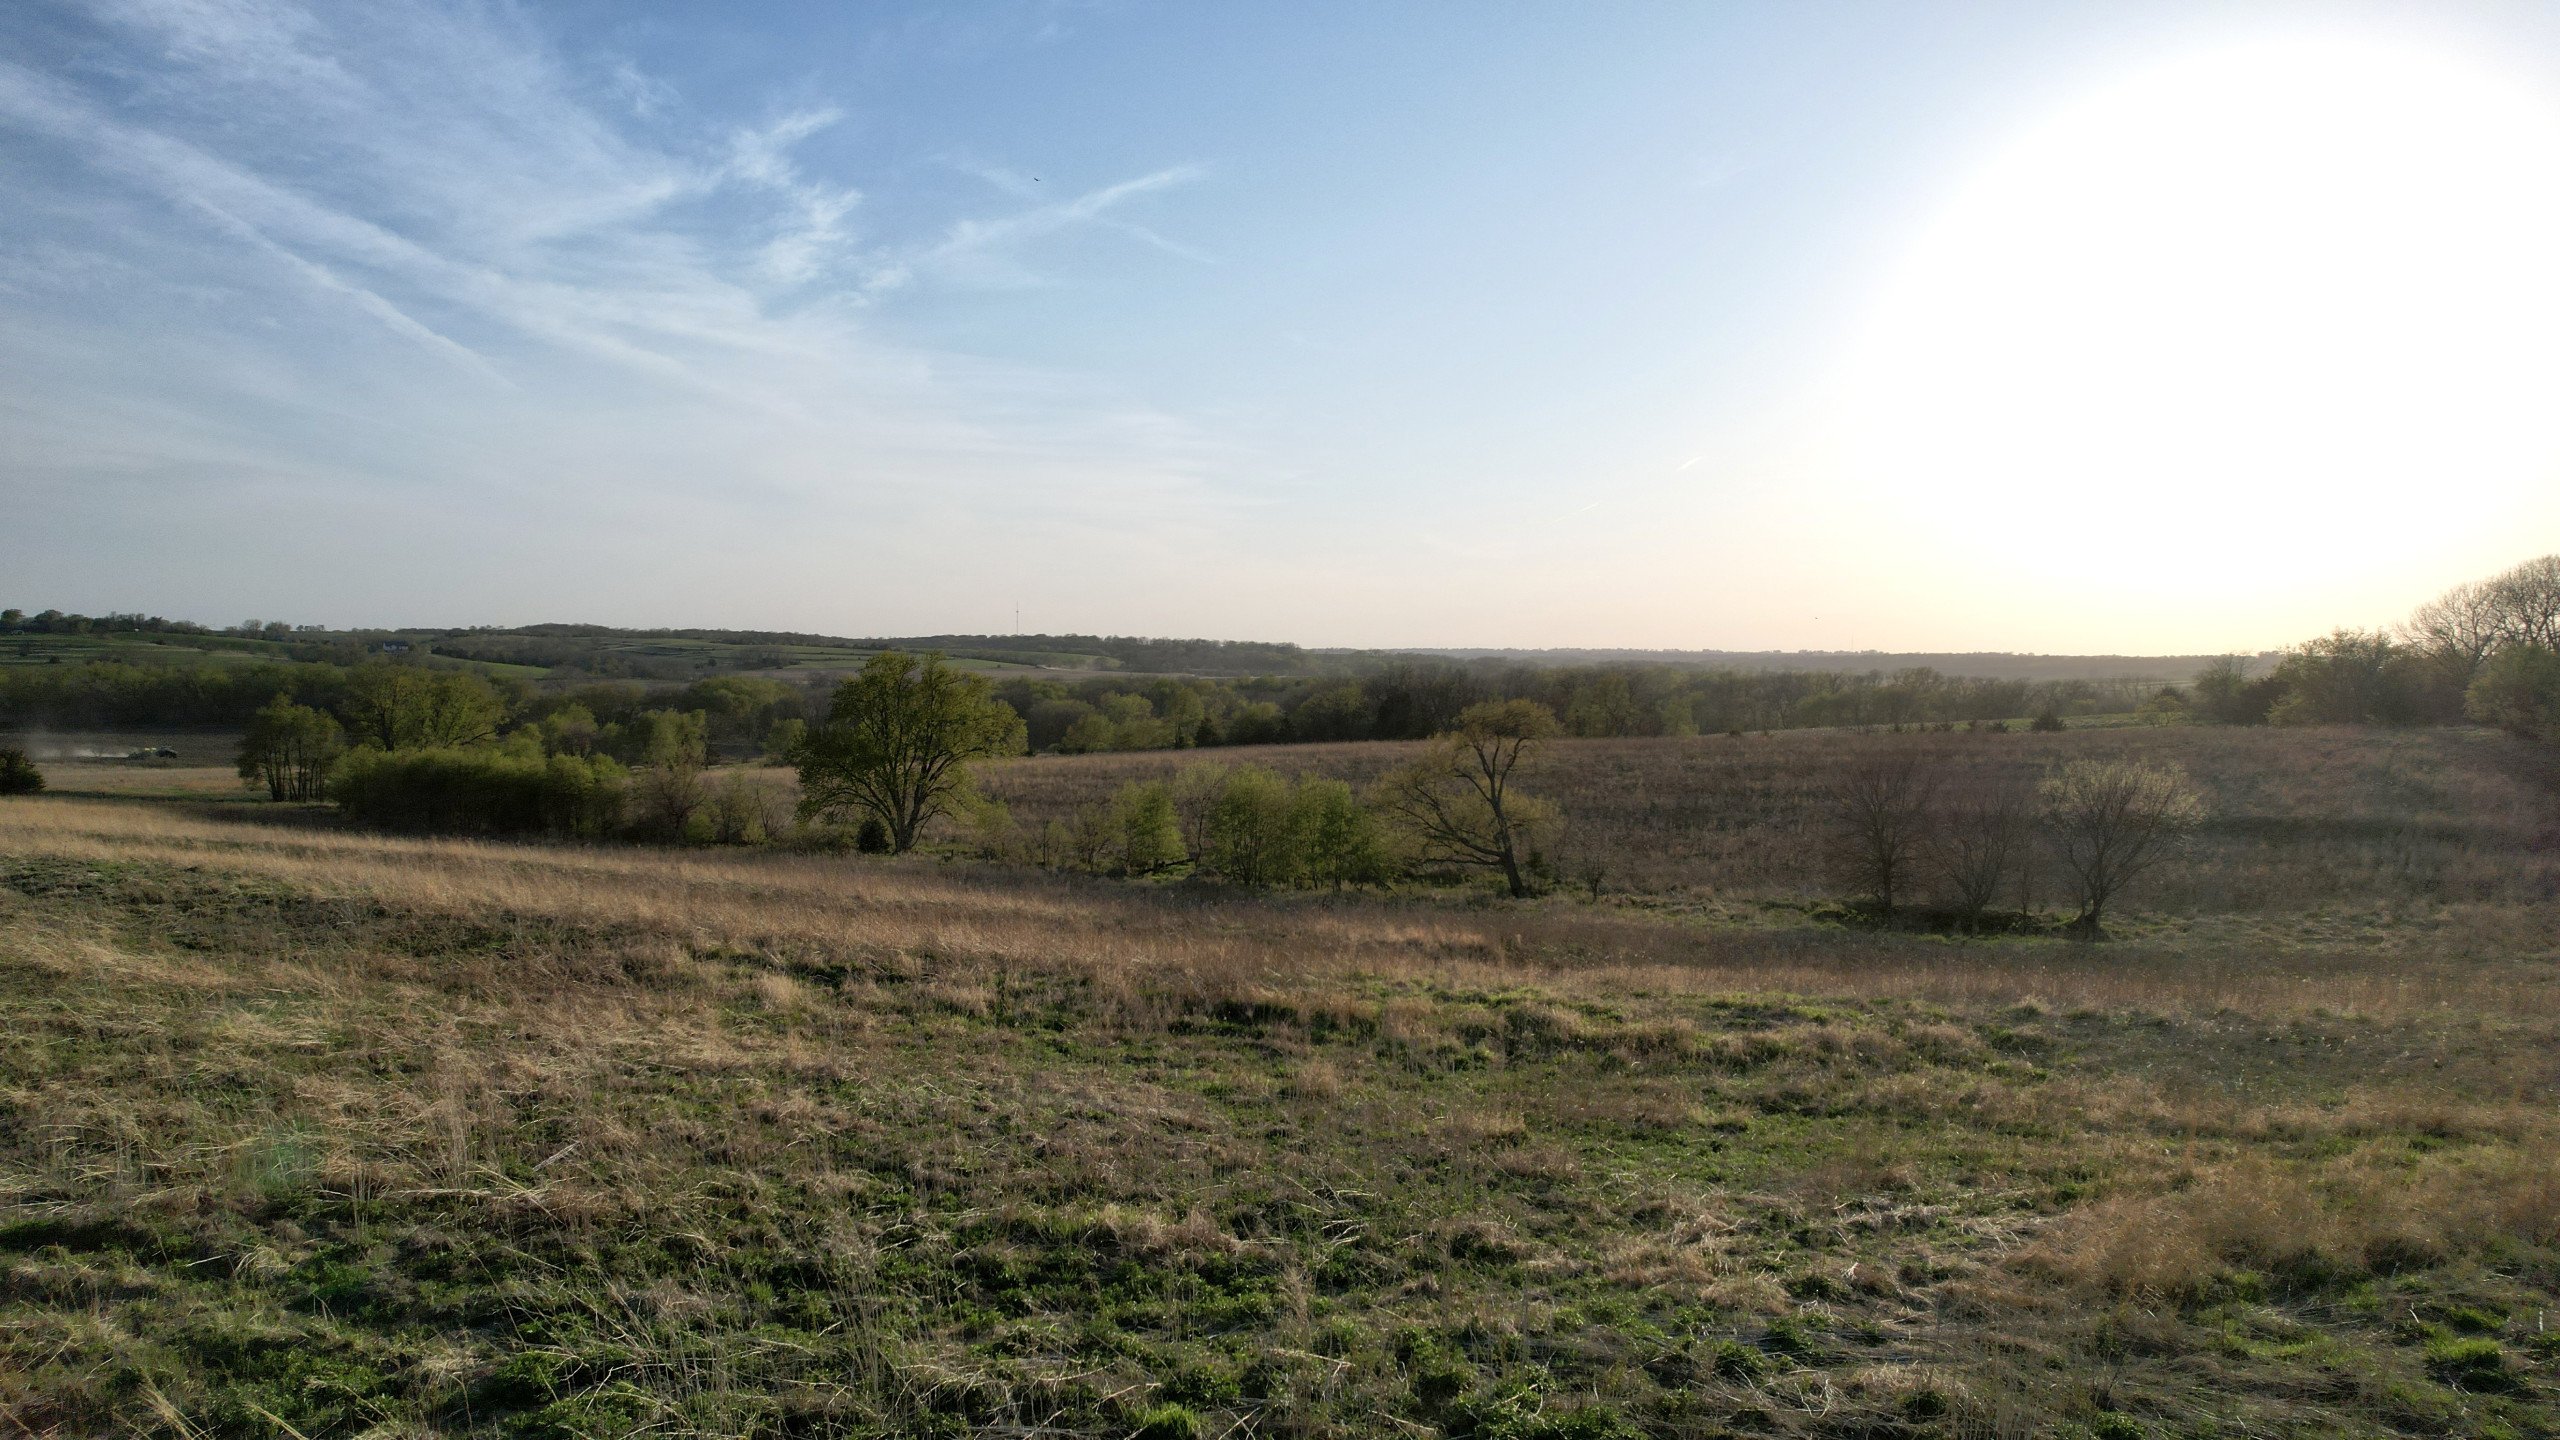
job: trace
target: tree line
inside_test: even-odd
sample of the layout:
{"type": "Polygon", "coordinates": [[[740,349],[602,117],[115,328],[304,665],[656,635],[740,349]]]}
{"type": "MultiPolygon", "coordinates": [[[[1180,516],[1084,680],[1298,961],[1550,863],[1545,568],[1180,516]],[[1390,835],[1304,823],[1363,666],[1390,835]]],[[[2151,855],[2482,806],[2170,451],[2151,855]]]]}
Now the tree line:
{"type": "MultiPolygon", "coordinates": [[[[1424,739],[1447,729],[1466,708],[1489,701],[1528,699],[1556,714],[1562,734],[1593,738],[1710,734],[1826,726],[1988,725],[2045,713],[2058,717],[2130,711],[2158,688],[2151,682],[1987,680],[1920,670],[1874,673],[1701,671],[1666,665],[1567,667],[1435,661],[1391,664],[1356,679],[1338,676],[1010,678],[995,683],[995,696],[1024,720],[1027,746],[1034,752],[1081,753],[1303,742],[1424,739]]],[[[354,674],[388,662],[457,674],[472,672],[432,662],[373,659],[329,661],[246,660],[219,664],[155,664],[110,659],[0,667],[0,726],[96,729],[241,726],[279,692],[316,708],[339,711],[354,674]]],[[[826,707],[826,683],[723,674],[685,684],[602,679],[569,684],[486,677],[512,723],[537,721],[555,709],[582,705],[602,722],[644,709],[705,709],[716,717],[715,752],[740,759],[767,748],[768,732],[739,728],[735,696],[751,692],[754,724],[810,719],[826,707]]]]}
{"type": "MultiPolygon", "coordinates": [[[[1250,887],[1339,887],[1480,870],[1520,898],[1555,883],[1547,852],[1562,817],[1520,782],[1565,724],[1541,702],[1518,697],[1471,703],[1415,754],[1361,792],[1330,778],[1287,779],[1257,765],[1196,764],[1168,780],[1137,782],[1030,837],[974,790],[972,766],[1026,749],[1028,725],[984,677],[954,669],[939,656],[883,652],[838,686],[816,724],[790,710],[800,697],[780,683],[725,676],[686,688],[697,709],[647,708],[641,686],[587,686],[518,710],[503,687],[471,672],[376,660],[333,680],[328,710],[279,693],[252,715],[236,757],[241,778],[278,801],[332,800],[361,823],[439,833],[735,842],[845,834],[857,849],[903,854],[938,820],[958,820],[986,855],[1140,877],[1180,870],[1250,887]],[[746,769],[710,776],[715,733],[758,735],[800,773],[797,814],[779,814],[779,791],[746,769]]],[[[2031,796],[2015,788],[1946,788],[1929,752],[1904,742],[1846,767],[1830,789],[1839,872],[1874,917],[1892,921],[1926,885],[1967,928],[1978,928],[2041,843],[2079,883],[2074,930],[2096,935],[2109,901],[2195,825],[2201,801],[2172,769],[2079,761],[2056,769],[2031,796]]],[[[42,784],[22,762],[0,765],[14,783],[42,784]]]]}
{"type": "Polygon", "coordinates": [[[972,821],[981,848],[991,854],[1141,877],[1184,866],[1243,885],[1290,886],[1380,882],[1411,870],[1485,869],[1496,873],[1515,897],[1530,894],[1541,864],[1536,846],[1552,819],[1551,810],[1516,789],[1515,776],[1559,727],[1552,713],[1531,700],[1485,701],[1469,707],[1419,755],[1357,797],[1344,782],[1313,778],[1289,781],[1259,766],[1196,765],[1171,781],[1137,782],[1027,841],[971,785],[970,765],[979,759],[1020,753],[1028,742],[1026,722],[980,677],[953,670],[938,656],[888,652],[838,688],[826,720],[792,754],[801,778],[800,817],[857,826],[858,848],[904,853],[941,817],[972,821]]]}
{"type": "Polygon", "coordinates": [[[2202,671],[2189,689],[2165,689],[2147,704],[2156,716],[2243,725],[2369,724],[2404,725],[2476,722],[2544,741],[2560,741],[2560,554],[2530,560],[2485,580],[2459,585],[2422,606],[2400,627],[2371,630],[2343,629],[2288,649],[2267,674],[2253,676],[2237,659],[2219,660],[2202,671]]]}
{"type": "MultiPolygon", "coordinates": [[[[903,853],[934,818],[962,819],[985,854],[1137,878],[1181,870],[1253,887],[1338,887],[1470,869],[1491,873],[1514,898],[1533,894],[1556,879],[1544,851],[1562,817],[1520,783],[1563,727],[1548,707],[1529,699],[1479,701],[1362,794],[1334,778],[1287,779],[1259,766],[1198,762],[1168,779],[1138,781],[1027,838],[970,787],[971,762],[1021,750],[1025,725],[983,679],[950,670],[939,658],[888,654],[839,689],[827,721],[798,751],[803,818],[858,824],[877,839],[862,847],[903,853]]],[[[1881,746],[1840,770],[1828,788],[1836,872],[1869,917],[1889,923],[1904,919],[1916,895],[1936,897],[1943,915],[1967,930],[1983,928],[2014,884],[2020,921],[2033,909],[2027,886],[2040,854],[2070,879],[2073,933],[2098,936],[2109,904],[2202,822],[2203,799],[2173,765],[2076,759],[2056,766],[2036,784],[1949,785],[1953,755],[1916,738],[1881,746]]]]}
{"type": "Polygon", "coordinates": [[[776,747],[775,759],[799,745],[805,691],[754,677],[722,676],[666,693],[631,684],[601,683],[544,695],[464,671],[377,660],[325,678],[307,700],[280,691],[250,716],[236,759],[241,778],[279,801],[335,800],[354,819],[391,828],[472,834],[717,841],[761,841],[785,826],[772,788],[747,772],[710,773],[718,753],[776,747]]]}
{"type": "Polygon", "coordinates": [[[1664,664],[1555,667],[1499,662],[1417,661],[1388,664],[1358,678],[1265,676],[1239,680],[1165,677],[1143,682],[1102,677],[1077,681],[1028,677],[999,680],[994,693],[1025,719],[1029,746],[1036,752],[1085,753],[1254,744],[1426,739],[1449,728],[1461,712],[1481,703],[1517,700],[1535,702],[1557,717],[1560,733],[1581,738],[1684,736],[1839,726],[1995,725],[2042,715],[2061,717],[2130,712],[2156,691],[2156,682],[1996,679],[1944,675],[1926,667],[1890,672],[1706,671],[1664,664]]]}

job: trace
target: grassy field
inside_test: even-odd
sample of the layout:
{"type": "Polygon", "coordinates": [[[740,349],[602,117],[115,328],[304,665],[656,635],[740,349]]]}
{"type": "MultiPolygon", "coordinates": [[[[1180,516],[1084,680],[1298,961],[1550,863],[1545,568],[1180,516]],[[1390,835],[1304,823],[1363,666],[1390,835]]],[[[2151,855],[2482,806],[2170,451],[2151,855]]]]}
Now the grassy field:
{"type": "MultiPolygon", "coordinates": [[[[2481,923],[2504,935],[2507,916],[2560,928],[2560,854],[2554,850],[2560,759],[2489,731],[2143,727],[2036,734],[1876,735],[1845,731],[1803,731],[1741,737],[1560,741],[1523,787],[1560,805],[1568,822],[1555,848],[1595,866],[1621,901],[1679,907],[1737,901],[1799,905],[1834,893],[1823,866],[1824,786],[1840,766],[1876,745],[1915,745],[1936,758],[1952,788],[2035,778],[2064,757],[2135,755],[2179,763],[2206,796],[2211,818],[2193,846],[2142,885],[2143,923],[2242,929],[2275,921],[2367,925],[2398,936],[2445,923],[2481,923]]],[[[1169,777],[1189,764],[1251,764],[1366,783],[1415,751],[1409,744],[1348,744],[1033,757],[991,768],[983,787],[1032,827],[1102,801],[1127,781],[1169,777]]],[[[2033,881],[2029,899],[2059,905],[2059,876],[2033,881]]]]}
{"type": "MultiPolygon", "coordinates": [[[[854,670],[878,651],[842,645],[732,643],[673,636],[601,637],[583,648],[600,661],[638,661],[668,680],[695,675],[747,673],[790,678],[854,670]]],[[[0,666],[66,664],[96,660],[155,665],[233,664],[291,659],[289,644],[241,637],[112,632],[81,635],[24,634],[0,637],[0,666]]],[[[1038,674],[1054,669],[1080,673],[1105,663],[1100,656],[1061,654],[1018,660],[973,656],[952,657],[952,668],[988,674],[1038,674]]],[[[431,653],[426,662],[443,667],[468,669],[495,679],[539,680],[554,673],[549,665],[431,653]]],[[[465,637],[444,642],[465,650],[491,642],[465,637]]],[[[304,635],[296,639],[311,644],[315,637],[304,635]]]]}
{"type": "Polygon", "coordinates": [[[105,633],[88,635],[20,634],[0,637],[0,665],[68,664],[87,661],[113,661],[136,664],[232,664],[287,658],[286,647],[271,642],[226,636],[211,636],[105,633]]]}
{"type": "MultiPolygon", "coordinates": [[[[1934,738],[1979,771],[2133,748],[2177,757],[2212,793],[2218,818],[2196,853],[2136,896],[2117,942],[1957,941],[1819,923],[1802,806],[1823,767],[1872,739],[1835,735],[1563,745],[1542,784],[1623,857],[1604,899],[1244,895],[910,859],[485,845],[365,836],[264,804],[135,796],[143,772],[84,766],[59,795],[0,802],[0,1434],[222,1436],[930,1435],[1279,1436],[2553,1435],[2560,1418],[2560,787],[2547,760],[2483,734],[2185,731],[1934,738]]],[[[992,780],[1026,818],[1180,757],[1020,761],[992,780]]],[[[1357,775],[1389,748],[1304,747],[1248,758],[1357,775]]]]}

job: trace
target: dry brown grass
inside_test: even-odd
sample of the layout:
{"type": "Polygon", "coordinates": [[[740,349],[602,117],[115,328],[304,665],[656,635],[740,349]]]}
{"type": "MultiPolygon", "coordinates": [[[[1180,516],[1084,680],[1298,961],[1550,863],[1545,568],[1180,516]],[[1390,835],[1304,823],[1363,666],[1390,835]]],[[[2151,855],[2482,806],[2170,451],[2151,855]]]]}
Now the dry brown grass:
{"type": "MultiPolygon", "coordinates": [[[[488,923],[568,922],[776,955],[825,954],[955,984],[1006,968],[1074,974],[1149,1014],[1168,1006],[1253,1001],[1259,986],[1304,991],[1366,976],[1478,989],[1531,980],[1578,994],[1708,995],[1759,992],[1911,999],[1978,1009],[2027,1002],[2073,1010],[2255,1017],[2340,1014],[2390,1020],[2471,1010],[2484,974],[2451,927],[2412,922],[2381,937],[2274,947],[2245,927],[2224,938],[2197,931],[2100,947],[2041,941],[1964,946],[1921,937],[1693,926],[1557,899],[1519,907],[1193,892],[928,860],[886,862],[775,853],[540,846],[382,836],[327,828],[261,824],[125,803],[42,797],[0,809],[0,850],[153,862],[261,875],[340,900],[375,900],[488,923]],[[2454,937],[2453,956],[2410,953],[2454,937]]],[[[2560,987],[2536,960],[2551,950],[2549,935],[2539,949],[2498,957],[2508,1014],[2537,1018],[2560,1011],[2560,987]]]]}
{"type": "Polygon", "coordinates": [[[2560,1240],[2560,1176],[2551,1167],[2560,1145],[2546,1123],[2521,1146],[2451,1157],[2410,1158],[2396,1148],[2313,1165],[2282,1166],[2252,1154],[2166,1179],[2166,1184],[2077,1210],[2025,1251],[2025,1264],[2114,1295],[2137,1299],[2191,1303],[2208,1297],[2237,1271],[2265,1273],[2295,1284],[2425,1267],[2451,1256],[2508,1246],[2547,1247],[2560,1240]]]}

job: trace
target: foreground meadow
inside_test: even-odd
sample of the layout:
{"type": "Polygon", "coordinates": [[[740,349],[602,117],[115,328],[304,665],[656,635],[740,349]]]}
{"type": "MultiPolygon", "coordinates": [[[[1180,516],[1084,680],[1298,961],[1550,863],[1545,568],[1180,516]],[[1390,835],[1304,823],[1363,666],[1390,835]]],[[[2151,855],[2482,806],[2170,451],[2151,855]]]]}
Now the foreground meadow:
{"type": "MultiPolygon", "coordinates": [[[[2107,945],[1864,932],[1821,922],[1798,802],[1851,736],[1561,746],[1549,789],[1631,858],[1600,900],[1265,896],[914,859],[475,844],[361,835],[260,806],[100,793],[0,801],[0,1433],[202,1436],[954,1435],[1328,1436],[2554,1434],[2560,1418],[2560,787],[2534,755],[2486,735],[2189,731],[2022,737],[1981,765],[2145,745],[2182,761],[2212,793],[2216,822],[2107,945]]],[[[1172,756],[1012,766],[992,782],[1022,814],[1172,756]]],[[[1337,746],[1303,762],[1343,769],[1384,759],[1337,746]]]]}

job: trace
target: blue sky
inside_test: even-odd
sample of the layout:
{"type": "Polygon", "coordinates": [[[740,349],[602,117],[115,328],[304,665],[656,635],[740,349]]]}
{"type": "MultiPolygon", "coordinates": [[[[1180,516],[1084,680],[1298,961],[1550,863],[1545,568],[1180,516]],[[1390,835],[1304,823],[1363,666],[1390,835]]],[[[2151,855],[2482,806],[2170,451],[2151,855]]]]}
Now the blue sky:
{"type": "MultiPolygon", "coordinates": [[[[2224,480],[2149,493],[2108,469],[2102,413],[2059,453],[1965,500],[1991,519],[1938,525],[1985,439],[1839,396],[1883,315],[1999,280],[1908,259],[1999,155],[2110,85],[2241,47],[2274,81],[2353,109],[2373,87],[2315,83],[2414,50],[2516,102],[2474,128],[2537,131],[2560,55],[2546,8],[2136,5],[299,5],[258,0],[38,1],[0,64],[0,603],[357,623],[719,624],[872,633],[1039,630],[1244,636],[1322,643],[2189,650],[2270,646],[2334,624],[2386,621],[2441,586],[2560,544],[2543,421],[2499,412],[2495,450],[2363,475],[2344,512],[2487,472],[2470,513],[2416,536],[2379,516],[2331,523],[2313,557],[2269,531],[2336,468],[2331,452],[2249,432],[2259,507],[2215,523],[2224,480]],[[2050,499],[2085,470],[2150,518],[2113,535],[2107,507],[2050,499]],[[1842,435],[1895,438],[1843,459],[1842,435]]],[[[1936,346],[1964,355],[1976,307],[1941,304],[1882,385],[1935,413],[1936,346]]],[[[2283,411],[2294,425],[2407,377],[2356,370],[2283,411]]],[[[2481,172],[2481,191],[2560,191],[2530,145],[2481,172]]],[[[2089,147],[2147,135],[2158,87],[2122,101],[2089,147]]],[[[2046,181],[2011,181],[1970,222],[2010,231],[2046,181]]],[[[2412,294],[2464,231],[2386,257],[2412,294]]],[[[2444,339],[2513,374],[2519,330],[2444,339]]],[[[1978,383],[1953,406],[1986,431],[2015,431],[1978,383]]],[[[2406,452],[2476,414],[2444,409],[2409,421],[2406,452]]],[[[2443,86],[2403,96],[2413,115],[2442,111],[2443,86]]],[[[2343,420],[2332,445],[2386,452],[2343,420]]]]}

